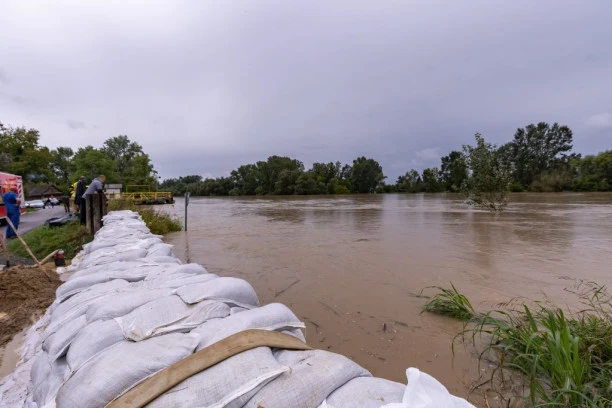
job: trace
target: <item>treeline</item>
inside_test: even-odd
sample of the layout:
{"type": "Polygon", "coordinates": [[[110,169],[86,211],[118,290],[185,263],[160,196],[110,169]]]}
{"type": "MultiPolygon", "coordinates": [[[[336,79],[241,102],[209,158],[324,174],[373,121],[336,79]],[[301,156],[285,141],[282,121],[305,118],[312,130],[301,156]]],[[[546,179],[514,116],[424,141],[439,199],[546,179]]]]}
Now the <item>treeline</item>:
{"type": "Polygon", "coordinates": [[[384,185],[383,181],[385,177],[382,168],[378,162],[371,158],[361,157],[355,159],[351,165],[343,165],[339,162],[319,163],[314,163],[311,169],[305,170],[304,165],[301,161],[287,157],[271,156],[267,160],[241,166],[237,169],[232,171],[230,176],[212,179],[194,175],[164,180],[160,185],[160,189],[171,192],[175,195],[182,195],[186,192],[196,195],[204,196],[245,195],[306,195],[329,194],[368,193],[379,191],[384,185]]]}
{"type": "Polygon", "coordinates": [[[139,144],[131,141],[127,136],[121,135],[107,139],[99,149],[89,146],[75,150],[68,146],[59,147],[53,150],[39,144],[39,130],[22,127],[13,128],[0,123],[0,171],[21,175],[24,179],[24,183],[46,183],[53,184],[67,193],[70,185],[82,175],[90,180],[100,174],[104,174],[108,183],[147,185],[154,189],[157,184],[158,178],[150,159],[139,144]]]}
{"type": "MultiPolygon", "coordinates": [[[[311,169],[306,170],[301,161],[287,157],[271,156],[267,160],[241,166],[226,177],[203,179],[199,174],[164,180],[160,188],[178,195],[188,192],[194,195],[209,196],[240,195],[288,195],[403,192],[416,193],[461,192],[479,163],[468,163],[466,153],[471,146],[464,146],[463,150],[456,150],[441,158],[439,167],[428,168],[420,172],[413,169],[398,177],[394,184],[387,184],[380,164],[374,159],[363,157],[356,158],[351,165],[338,163],[314,163],[311,169]]],[[[579,154],[572,153],[573,133],[568,127],[542,122],[517,129],[513,139],[500,147],[492,146],[493,158],[488,158],[499,164],[504,174],[509,174],[509,189],[514,192],[529,191],[539,192],[576,191],[612,191],[612,151],[583,157],[579,154]]]]}
{"type": "MultiPolygon", "coordinates": [[[[532,124],[516,130],[513,140],[495,149],[495,154],[500,163],[510,173],[510,182],[509,189],[514,192],[530,191],[537,192],[581,191],[612,191],[612,150],[593,155],[582,156],[572,152],[573,134],[569,127],[541,122],[536,125],[532,124]]],[[[466,163],[465,145],[463,151],[453,151],[441,158],[441,167],[427,168],[420,175],[415,169],[398,178],[395,187],[397,192],[427,192],[460,191],[463,184],[468,178],[472,170],[466,163]]]]}

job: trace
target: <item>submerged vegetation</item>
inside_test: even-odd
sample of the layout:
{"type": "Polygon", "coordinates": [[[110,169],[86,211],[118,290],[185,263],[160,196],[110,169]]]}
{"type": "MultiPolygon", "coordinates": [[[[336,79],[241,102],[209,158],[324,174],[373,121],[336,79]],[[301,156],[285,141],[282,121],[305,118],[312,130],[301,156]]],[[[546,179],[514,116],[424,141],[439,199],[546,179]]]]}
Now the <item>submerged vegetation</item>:
{"type": "Polygon", "coordinates": [[[108,211],[121,210],[131,210],[139,213],[147,226],[153,234],[162,235],[172,232],[181,231],[182,227],[179,219],[169,214],[164,213],[151,207],[145,206],[138,206],[130,202],[110,200],[108,204],[108,211]]]}
{"type": "MultiPolygon", "coordinates": [[[[65,257],[69,259],[74,257],[81,249],[83,245],[91,241],[94,237],[88,233],[86,228],[80,224],[77,219],[64,225],[55,227],[41,226],[32,230],[23,236],[24,240],[30,248],[39,261],[57,249],[62,249],[65,253],[65,257]]],[[[18,256],[22,258],[30,258],[30,256],[19,240],[12,240],[7,245],[9,252],[12,256],[18,256]]]]}
{"type": "Polygon", "coordinates": [[[473,319],[476,314],[471,304],[466,296],[458,292],[454,285],[451,284],[451,289],[445,289],[439,286],[433,287],[441,291],[439,293],[429,299],[423,307],[421,313],[426,312],[430,312],[452,317],[457,319],[466,321],[473,319]]]}
{"type": "Polygon", "coordinates": [[[449,315],[468,321],[459,337],[470,336],[475,347],[483,339],[485,345],[480,354],[481,358],[495,363],[497,367],[490,379],[491,383],[503,384],[509,373],[520,373],[528,385],[527,403],[533,407],[612,407],[612,298],[605,287],[592,283],[581,283],[575,293],[587,308],[574,315],[568,315],[558,306],[540,303],[530,307],[523,301],[517,309],[492,310],[486,313],[474,313],[469,319],[467,312],[473,312],[469,300],[458,292],[454,286],[450,289],[438,288],[441,292],[428,301],[423,310],[449,315]]]}

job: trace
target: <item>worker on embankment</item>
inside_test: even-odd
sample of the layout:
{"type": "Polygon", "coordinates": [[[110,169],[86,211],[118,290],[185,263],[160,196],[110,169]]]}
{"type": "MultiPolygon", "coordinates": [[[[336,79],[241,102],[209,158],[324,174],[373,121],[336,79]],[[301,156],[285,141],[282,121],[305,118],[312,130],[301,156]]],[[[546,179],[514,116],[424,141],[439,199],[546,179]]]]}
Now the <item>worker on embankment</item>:
{"type": "Polygon", "coordinates": [[[105,175],[100,175],[94,179],[81,197],[80,202],[80,223],[85,226],[86,222],[86,195],[99,194],[104,195],[103,188],[103,184],[105,181],[105,175]]]}

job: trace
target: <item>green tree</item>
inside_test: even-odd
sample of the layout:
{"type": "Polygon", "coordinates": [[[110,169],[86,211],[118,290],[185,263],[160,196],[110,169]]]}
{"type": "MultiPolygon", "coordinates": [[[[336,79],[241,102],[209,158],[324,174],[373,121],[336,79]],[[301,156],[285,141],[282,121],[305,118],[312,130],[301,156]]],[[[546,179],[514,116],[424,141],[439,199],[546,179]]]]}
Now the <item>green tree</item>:
{"type": "Polygon", "coordinates": [[[351,182],[352,192],[361,193],[370,193],[375,191],[377,186],[383,181],[385,177],[381,166],[376,160],[367,158],[362,156],[354,160],[351,171],[351,182]]]}
{"type": "Polygon", "coordinates": [[[483,137],[477,132],[475,138],[476,142],[476,146],[464,145],[463,150],[469,171],[469,177],[464,181],[461,189],[467,200],[467,204],[492,211],[501,211],[507,206],[508,202],[509,185],[512,179],[509,169],[503,164],[498,155],[496,146],[487,143],[483,137]]]}
{"type": "Polygon", "coordinates": [[[0,124],[0,154],[2,157],[0,170],[20,175],[27,180],[36,182],[47,181],[51,181],[53,174],[51,165],[53,157],[48,148],[43,146],[39,146],[39,134],[38,130],[21,127],[14,128],[0,124]]]}
{"type": "Polygon", "coordinates": [[[588,155],[581,159],[574,160],[573,163],[576,169],[577,174],[571,188],[577,191],[608,191],[612,190],[612,149],[595,155],[588,155]]]}
{"type": "Polygon", "coordinates": [[[559,126],[556,122],[551,126],[547,123],[541,122],[536,125],[531,124],[523,128],[517,129],[513,140],[508,148],[503,147],[500,156],[502,161],[507,162],[509,152],[514,169],[514,178],[525,187],[529,187],[538,175],[546,171],[552,171],[561,166],[568,164],[572,158],[568,153],[572,148],[572,131],[566,126],[559,126]]]}
{"type": "Polygon", "coordinates": [[[428,168],[423,170],[422,177],[422,185],[423,191],[429,193],[433,193],[443,191],[444,187],[442,182],[439,177],[439,170],[436,168],[428,168]]]}
{"type": "Polygon", "coordinates": [[[74,155],[72,148],[68,147],[59,147],[55,150],[52,150],[51,153],[53,157],[53,161],[52,165],[54,174],[58,182],[65,185],[69,184],[71,177],[75,170],[75,166],[72,159],[74,155]]]}
{"type": "Polygon", "coordinates": [[[157,185],[157,173],[154,168],[148,155],[144,153],[141,145],[131,141],[125,134],[107,139],[104,143],[100,151],[114,161],[114,172],[119,180],[125,185],[130,184],[157,185]]]}
{"type": "Polygon", "coordinates": [[[231,172],[231,178],[234,185],[232,190],[234,195],[255,195],[259,182],[259,171],[257,165],[253,164],[247,164],[239,167],[238,169],[231,172]]]}
{"type": "Polygon", "coordinates": [[[467,178],[468,174],[467,166],[462,152],[456,151],[452,151],[449,155],[441,158],[440,180],[445,190],[454,192],[459,191],[464,180],[467,178]]]}
{"type": "Polygon", "coordinates": [[[319,194],[320,192],[318,189],[318,183],[317,178],[313,172],[303,172],[298,178],[296,182],[295,190],[296,194],[305,195],[319,194]]]}
{"type": "Polygon", "coordinates": [[[74,156],[75,173],[72,181],[76,181],[80,175],[87,177],[86,179],[91,180],[101,174],[105,174],[107,183],[114,183],[119,181],[114,171],[114,161],[101,151],[91,146],[87,146],[84,148],[79,148],[74,156]]]}
{"type": "Polygon", "coordinates": [[[290,180],[295,183],[299,174],[304,171],[304,166],[302,162],[288,157],[274,156],[270,156],[265,162],[261,161],[257,162],[258,177],[258,186],[255,193],[264,195],[277,193],[284,194],[293,194],[287,187],[286,183],[290,180]],[[284,169],[288,171],[283,174],[283,180],[278,184],[281,173],[284,169]]]}
{"type": "Polygon", "coordinates": [[[416,170],[412,169],[402,176],[399,176],[396,184],[396,188],[398,192],[402,192],[417,193],[422,191],[422,180],[420,175],[416,170]]]}

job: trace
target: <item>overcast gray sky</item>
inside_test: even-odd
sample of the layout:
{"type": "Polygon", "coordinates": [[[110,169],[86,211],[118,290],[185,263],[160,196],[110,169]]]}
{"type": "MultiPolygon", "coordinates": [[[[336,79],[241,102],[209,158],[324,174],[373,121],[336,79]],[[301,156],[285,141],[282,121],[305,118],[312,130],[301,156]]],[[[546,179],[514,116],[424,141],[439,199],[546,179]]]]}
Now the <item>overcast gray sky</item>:
{"type": "Polygon", "coordinates": [[[517,128],[537,121],[558,122],[573,129],[575,151],[592,154],[612,147],[612,0],[412,1],[354,0],[160,1],[146,0],[54,1],[2,0],[0,7],[0,122],[39,129],[44,146],[100,147],[105,139],[124,133],[143,146],[162,178],[191,174],[223,176],[240,165],[266,159],[269,155],[288,155],[303,161],[308,168],[315,161],[350,161],[362,154],[379,160],[391,182],[411,168],[439,166],[439,156],[473,141],[473,134],[478,131],[495,144],[509,141],[517,128]]]}

